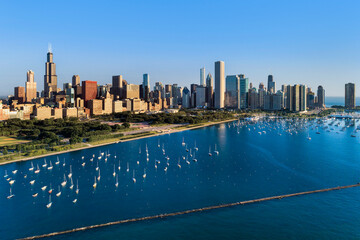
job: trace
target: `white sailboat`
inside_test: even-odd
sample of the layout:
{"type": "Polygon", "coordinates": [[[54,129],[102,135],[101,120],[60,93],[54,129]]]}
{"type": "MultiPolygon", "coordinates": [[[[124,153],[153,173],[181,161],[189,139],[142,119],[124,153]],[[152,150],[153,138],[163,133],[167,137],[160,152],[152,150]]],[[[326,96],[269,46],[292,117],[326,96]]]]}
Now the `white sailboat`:
{"type": "Polygon", "coordinates": [[[82,165],[82,167],[84,167],[86,163],[84,162],[80,165],[82,165]]]}
{"type": "Polygon", "coordinates": [[[70,184],[69,188],[72,190],[74,186],[72,176],[70,179],[70,184]]]}
{"type": "Polygon", "coordinates": [[[73,199],[75,200],[71,201],[75,204],[77,201],[77,199],[73,199]]]}
{"type": "Polygon", "coordinates": [[[115,187],[118,187],[119,183],[118,182],[118,176],[117,174],[116,179],[115,187]]]}
{"type": "Polygon", "coordinates": [[[32,194],[32,198],[33,196],[34,198],[38,196],[38,193],[34,193],[36,194],[32,194]]]}
{"type": "Polygon", "coordinates": [[[67,182],[65,174],[64,175],[64,180],[61,184],[62,188],[63,187],[67,184],[67,182]]]}
{"type": "Polygon", "coordinates": [[[40,171],[39,165],[37,163],[37,169],[33,172],[36,174],[38,174],[40,171]]]}
{"type": "Polygon", "coordinates": [[[70,165],[70,173],[68,174],[68,178],[71,178],[72,176],[72,165],[70,165]]]}
{"type": "Polygon", "coordinates": [[[51,195],[49,195],[49,203],[45,206],[48,208],[50,208],[52,205],[51,199],[51,195]]]}
{"type": "Polygon", "coordinates": [[[95,170],[98,171],[99,171],[99,165],[97,160],[97,166],[95,170]]]}
{"type": "Polygon", "coordinates": [[[146,176],[146,169],[144,169],[143,179],[144,178],[145,180],[146,176]]]}
{"type": "Polygon", "coordinates": [[[100,170],[99,168],[97,180],[100,181],[101,175],[100,174],[100,170]]]}
{"type": "Polygon", "coordinates": [[[11,185],[13,185],[15,181],[16,180],[10,180],[9,183],[11,185]]]}
{"type": "Polygon", "coordinates": [[[158,139],[158,148],[160,148],[160,139],[158,139]]]}
{"type": "Polygon", "coordinates": [[[46,166],[47,168],[47,163],[45,158],[44,160],[44,164],[41,166],[45,168],[46,166]]]}
{"type": "Polygon", "coordinates": [[[197,160],[195,156],[195,151],[194,154],[193,161],[196,162],[197,162],[197,160]]]}
{"type": "Polygon", "coordinates": [[[209,146],[209,151],[208,155],[211,156],[212,156],[211,150],[211,146],[209,146]]]}
{"type": "Polygon", "coordinates": [[[61,190],[59,185],[58,187],[58,193],[57,191],[56,195],[58,198],[61,194],[61,190]]]}
{"type": "Polygon", "coordinates": [[[97,186],[96,177],[95,175],[94,180],[93,188],[96,188],[97,186]]]}
{"type": "Polygon", "coordinates": [[[135,172],[135,170],[133,170],[133,178],[132,179],[134,183],[136,183],[135,172]]]}
{"type": "Polygon", "coordinates": [[[30,166],[29,171],[33,171],[34,169],[33,162],[31,162],[31,168],[30,166]]]}
{"type": "Polygon", "coordinates": [[[115,163],[114,166],[113,177],[117,176],[116,175],[115,165],[115,163]]]}
{"type": "Polygon", "coordinates": [[[12,173],[15,174],[19,171],[17,170],[13,170],[12,173]]]}
{"type": "Polygon", "coordinates": [[[198,147],[196,147],[196,140],[195,143],[194,150],[197,151],[198,151],[198,147]]]}
{"type": "Polygon", "coordinates": [[[57,156],[57,161],[54,163],[57,165],[61,164],[60,163],[59,158],[57,156]]]}
{"type": "Polygon", "coordinates": [[[50,161],[50,166],[46,169],[50,170],[54,169],[53,168],[51,160],[50,161]]]}
{"type": "Polygon", "coordinates": [[[8,177],[7,170],[5,170],[4,178],[7,178],[8,177]]]}
{"type": "Polygon", "coordinates": [[[181,168],[180,161],[180,157],[178,160],[178,164],[177,165],[180,170],[181,168]]]}
{"type": "Polygon", "coordinates": [[[121,168],[120,159],[119,161],[118,169],[120,172],[121,168]]]}
{"type": "Polygon", "coordinates": [[[35,181],[36,180],[31,180],[30,183],[32,185],[34,185],[35,181]]]}
{"type": "Polygon", "coordinates": [[[47,186],[46,185],[40,188],[42,189],[40,190],[45,191],[46,190],[47,186]]]}
{"type": "Polygon", "coordinates": [[[63,166],[64,168],[66,164],[65,159],[64,157],[63,166]]]}
{"type": "Polygon", "coordinates": [[[78,179],[77,180],[77,185],[75,193],[76,192],[77,195],[79,192],[78,179]]]}
{"type": "Polygon", "coordinates": [[[215,148],[214,153],[217,155],[219,155],[219,151],[217,151],[217,145],[215,143],[215,148]]]}
{"type": "Polygon", "coordinates": [[[129,162],[127,162],[127,167],[126,171],[129,172],[129,162]]]}
{"type": "Polygon", "coordinates": [[[8,196],[7,195],[7,199],[10,199],[16,195],[12,194],[12,189],[10,186],[10,192],[8,196]]]}
{"type": "Polygon", "coordinates": [[[184,138],[183,136],[182,146],[185,146],[185,143],[184,138]]]}

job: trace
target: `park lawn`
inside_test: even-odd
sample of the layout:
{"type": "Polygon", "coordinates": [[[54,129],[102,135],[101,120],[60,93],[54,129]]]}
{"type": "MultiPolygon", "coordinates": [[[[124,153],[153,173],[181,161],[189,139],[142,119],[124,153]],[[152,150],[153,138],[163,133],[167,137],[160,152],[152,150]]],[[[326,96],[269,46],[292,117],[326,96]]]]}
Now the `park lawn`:
{"type": "Polygon", "coordinates": [[[31,141],[19,139],[13,137],[1,136],[0,137],[0,146],[4,146],[20,144],[29,142],[31,141]]]}

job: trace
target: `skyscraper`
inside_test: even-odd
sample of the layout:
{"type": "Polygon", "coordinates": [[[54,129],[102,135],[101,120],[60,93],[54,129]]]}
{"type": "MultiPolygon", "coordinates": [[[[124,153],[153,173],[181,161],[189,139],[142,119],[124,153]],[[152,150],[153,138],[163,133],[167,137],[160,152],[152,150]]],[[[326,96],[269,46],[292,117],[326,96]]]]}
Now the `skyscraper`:
{"type": "Polygon", "coordinates": [[[112,83],[111,94],[113,94],[115,99],[122,99],[123,97],[123,80],[122,75],[118,75],[116,76],[112,76],[112,83]]]}
{"type": "Polygon", "coordinates": [[[79,75],[73,75],[72,78],[72,85],[73,87],[81,85],[80,84],[80,79],[79,75]]]}
{"type": "Polygon", "coordinates": [[[26,89],[26,97],[25,101],[28,102],[32,102],[33,99],[36,99],[37,91],[36,93],[37,86],[35,81],[34,80],[34,72],[31,70],[30,69],[27,73],[27,80],[25,85],[26,89]]]}
{"type": "Polygon", "coordinates": [[[84,100],[85,106],[88,106],[87,102],[90,100],[95,99],[97,96],[97,83],[96,81],[92,81],[86,80],[87,81],[82,81],[82,96],[84,100]]]}
{"type": "Polygon", "coordinates": [[[224,62],[222,61],[219,61],[215,62],[215,108],[224,108],[225,98],[225,69],[224,62]]]}
{"type": "Polygon", "coordinates": [[[225,97],[226,107],[231,108],[240,109],[240,77],[237,75],[226,76],[226,92],[225,97]]]}
{"type": "Polygon", "coordinates": [[[240,79],[240,108],[243,109],[247,108],[248,102],[248,97],[249,85],[249,81],[247,77],[246,79],[244,74],[239,74],[241,75],[238,75],[240,79]]]}
{"type": "Polygon", "coordinates": [[[143,96],[141,96],[145,101],[149,101],[150,84],[150,79],[149,74],[145,73],[147,74],[143,74],[143,85],[142,83],[143,92],[142,90],[143,96]]]}
{"type": "Polygon", "coordinates": [[[21,86],[17,86],[19,87],[15,87],[14,90],[14,96],[15,100],[17,100],[19,104],[21,104],[25,102],[25,88],[21,86]]]}
{"type": "Polygon", "coordinates": [[[348,83],[346,84],[345,85],[345,107],[348,108],[355,108],[356,104],[355,99],[355,84],[353,83],[348,83]]]}
{"type": "Polygon", "coordinates": [[[318,106],[322,108],[323,107],[325,107],[325,92],[324,88],[320,85],[321,86],[318,86],[317,94],[318,98],[318,106]]]}
{"type": "Polygon", "coordinates": [[[299,111],[306,111],[307,101],[306,103],[307,97],[307,89],[306,85],[300,85],[299,88],[299,111]]]}
{"type": "Polygon", "coordinates": [[[267,88],[268,92],[269,92],[273,94],[276,93],[276,85],[274,80],[273,82],[273,77],[272,75],[268,75],[268,90],[267,88]]]}
{"type": "Polygon", "coordinates": [[[207,75],[206,82],[206,92],[207,90],[206,96],[206,100],[208,108],[212,108],[213,106],[213,78],[211,74],[210,73],[207,75]]]}
{"type": "Polygon", "coordinates": [[[200,71],[200,85],[204,87],[206,86],[205,77],[205,68],[201,68],[200,71]]]}
{"type": "Polygon", "coordinates": [[[47,61],[45,64],[44,86],[44,97],[49,98],[53,97],[54,94],[57,93],[57,80],[56,69],[56,65],[53,61],[53,54],[51,51],[51,49],[50,48],[47,54],[47,61]]]}

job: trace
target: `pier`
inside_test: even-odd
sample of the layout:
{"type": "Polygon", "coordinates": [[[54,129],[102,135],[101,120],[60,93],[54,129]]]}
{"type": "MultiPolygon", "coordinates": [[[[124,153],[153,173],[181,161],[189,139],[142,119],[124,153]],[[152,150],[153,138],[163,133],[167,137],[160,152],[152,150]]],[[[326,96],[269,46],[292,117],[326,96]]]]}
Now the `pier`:
{"type": "Polygon", "coordinates": [[[98,228],[121,224],[143,221],[159,219],[182,215],[207,211],[212,210],[237,206],[263,202],[267,201],[280,199],[287,198],[304,195],[326,192],[357,187],[359,187],[360,183],[351,185],[334,187],[330,188],[301,192],[289,194],[274,196],[256,199],[237,202],[206,207],[188,210],[170,213],[167,213],[156,215],[144,217],[129,219],[122,220],[95,225],[77,228],[70,230],[56,232],[40,235],[30,237],[22,238],[26,240],[45,238],[77,232],[98,228]]]}

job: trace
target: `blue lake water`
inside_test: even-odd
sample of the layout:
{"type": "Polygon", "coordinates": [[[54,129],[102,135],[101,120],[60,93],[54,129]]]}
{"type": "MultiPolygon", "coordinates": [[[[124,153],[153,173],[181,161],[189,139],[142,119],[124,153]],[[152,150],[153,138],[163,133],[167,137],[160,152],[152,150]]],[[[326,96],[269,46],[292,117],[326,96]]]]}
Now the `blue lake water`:
{"type": "MultiPolygon", "coordinates": [[[[45,158],[0,166],[0,239],[13,239],[125,219],[171,212],[289,193],[357,183],[360,179],[360,135],[354,131],[358,125],[345,127],[345,121],[330,121],[320,124],[314,122],[289,122],[277,120],[273,121],[260,121],[253,125],[222,124],[204,128],[73,152],[59,155],[60,164],[56,165],[57,156],[46,157],[47,165],[52,161],[53,170],[42,167],[45,158]],[[28,171],[32,163],[40,168],[40,172],[28,171]],[[11,180],[15,180],[11,188],[15,197],[8,199],[11,180]],[[94,190],[94,178],[99,177],[98,165],[101,177],[94,190]],[[70,190],[70,164],[74,188],[70,190]],[[101,153],[110,154],[105,163],[105,156],[98,160],[101,153]],[[67,183],[64,187],[60,185],[66,174],[67,183]],[[119,185],[115,187],[114,166],[119,185]],[[77,180],[79,184],[79,194],[75,192],[77,180]],[[52,206],[47,208],[50,194],[52,206]],[[220,155],[214,154],[215,144],[220,155]],[[4,178],[5,170],[11,179],[4,178]],[[149,162],[146,155],[146,146],[148,147],[149,162]],[[60,186],[61,195],[55,196],[60,186]],[[50,183],[54,190],[49,194],[50,183]],[[192,157],[185,149],[191,149],[192,157]],[[44,192],[40,189],[44,186],[48,186],[44,192]],[[160,162],[155,169],[155,160],[160,162]],[[210,147],[213,156],[208,155],[210,147]],[[183,138],[187,146],[182,146],[183,138]],[[146,178],[142,177],[146,170],[146,178]],[[17,168],[17,174],[12,173],[17,168]],[[164,145],[165,156],[162,149],[164,145]]],[[[119,225],[54,237],[54,239],[183,239],[302,239],[306,238],[325,239],[360,239],[360,188],[353,188],[344,190],[278,200],[158,220],[119,225]]]]}

